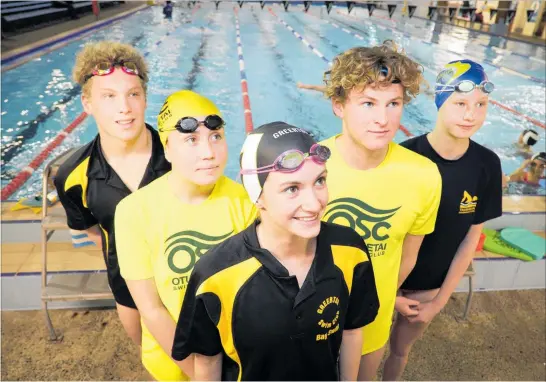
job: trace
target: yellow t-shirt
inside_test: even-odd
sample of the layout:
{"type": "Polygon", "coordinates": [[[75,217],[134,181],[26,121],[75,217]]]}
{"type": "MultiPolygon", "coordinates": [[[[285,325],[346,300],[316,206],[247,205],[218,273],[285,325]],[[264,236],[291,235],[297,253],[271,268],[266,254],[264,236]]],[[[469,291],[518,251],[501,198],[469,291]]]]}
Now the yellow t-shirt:
{"type": "MultiPolygon", "coordinates": [[[[183,204],[175,197],[168,183],[168,173],[122,200],[117,207],[115,218],[115,230],[117,250],[121,274],[126,280],[154,279],[161,300],[175,322],[178,320],[190,274],[196,262],[207,250],[231,236],[245,229],[256,218],[256,210],[241,185],[226,177],[221,177],[207,200],[197,205],[183,204]]],[[[156,380],[188,380],[174,361],[163,350],[142,322],[142,361],[145,367],[156,380]]]]}
{"type": "Polygon", "coordinates": [[[436,165],[428,159],[394,143],[390,143],[386,157],[378,167],[364,171],[349,167],[341,156],[334,136],[321,143],[330,148],[332,154],[327,163],[328,175],[329,202],[323,220],[349,226],[356,230],[366,242],[372,262],[380,304],[380,308],[375,321],[363,328],[363,354],[367,354],[379,349],[385,345],[389,336],[396,295],[403,243],[406,234],[423,235],[431,233],[434,229],[437,212],[441,196],[441,177],[436,165]]]}

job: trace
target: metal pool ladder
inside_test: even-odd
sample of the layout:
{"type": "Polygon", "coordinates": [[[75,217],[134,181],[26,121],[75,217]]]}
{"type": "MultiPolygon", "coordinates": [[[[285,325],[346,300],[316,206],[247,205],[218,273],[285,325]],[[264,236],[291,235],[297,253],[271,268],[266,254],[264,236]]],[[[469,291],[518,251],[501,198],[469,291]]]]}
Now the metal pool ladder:
{"type": "Polygon", "coordinates": [[[49,208],[47,194],[54,190],[53,179],[62,163],[78,149],[72,148],[55,158],[46,165],[43,172],[42,189],[42,212],[41,235],[42,260],[41,281],[41,302],[50,339],[56,341],[62,340],[62,334],[57,333],[54,328],[49,314],[48,307],[49,302],[113,299],[108,283],[106,274],[97,272],[88,273],[72,272],[58,272],[48,275],[47,259],[48,255],[48,241],[56,230],[69,230],[64,209],[59,205],[49,208]]]}

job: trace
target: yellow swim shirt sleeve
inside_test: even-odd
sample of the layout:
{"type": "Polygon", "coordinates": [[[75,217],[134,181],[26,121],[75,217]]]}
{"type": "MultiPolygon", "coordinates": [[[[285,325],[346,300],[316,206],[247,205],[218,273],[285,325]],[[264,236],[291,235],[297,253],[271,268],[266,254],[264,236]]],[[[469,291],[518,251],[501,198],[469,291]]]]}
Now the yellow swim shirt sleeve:
{"type": "Polygon", "coordinates": [[[436,164],[426,169],[428,174],[422,177],[421,183],[423,187],[421,192],[423,196],[421,203],[421,212],[417,217],[414,223],[408,233],[414,235],[425,235],[433,232],[434,230],[436,219],[441,197],[442,189],[442,179],[436,164]]]}
{"type": "Polygon", "coordinates": [[[128,280],[141,280],[155,277],[154,276],[151,259],[152,255],[146,237],[145,226],[149,221],[143,217],[142,211],[137,204],[132,201],[139,201],[131,195],[120,202],[116,208],[115,219],[115,237],[117,254],[122,277],[128,280]]]}
{"type": "Polygon", "coordinates": [[[244,225],[243,229],[245,229],[253,223],[256,219],[258,215],[258,210],[255,205],[255,204],[251,202],[249,198],[245,198],[242,202],[243,206],[244,220],[244,225]]]}

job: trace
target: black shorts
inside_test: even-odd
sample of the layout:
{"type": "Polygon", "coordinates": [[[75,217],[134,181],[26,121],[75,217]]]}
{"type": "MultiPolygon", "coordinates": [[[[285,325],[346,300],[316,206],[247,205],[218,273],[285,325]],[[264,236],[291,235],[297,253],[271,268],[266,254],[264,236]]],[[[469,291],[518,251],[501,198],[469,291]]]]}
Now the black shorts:
{"type": "Polygon", "coordinates": [[[107,267],[108,281],[109,285],[114,297],[115,301],[120,305],[134,309],[137,309],[136,305],[130,293],[127,285],[123,277],[121,276],[117,258],[117,256],[111,254],[108,256],[107,267]]]}
{"type": "Polygon", "coordinates": [[[424,267],[415,267],[414,269],[406,279],[400,288],[401,289],[418,291],[416,290],[431,290],[439,288],[442,286],[445,279],[449,270],[449,265],[443,267],[443,270],[440,265],[435,269],[421,269],[424,267]]]}

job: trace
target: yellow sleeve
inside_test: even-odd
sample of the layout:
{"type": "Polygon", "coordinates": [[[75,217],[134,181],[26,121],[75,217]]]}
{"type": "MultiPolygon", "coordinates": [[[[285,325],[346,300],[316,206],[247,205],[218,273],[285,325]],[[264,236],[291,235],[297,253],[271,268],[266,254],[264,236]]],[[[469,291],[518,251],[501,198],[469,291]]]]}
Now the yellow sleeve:
{"type": "Polygon", "coordinates": [[[150,220],[145,219],[139,206],[131,202],[139,199],[135,199],[130,196],[120,202],[117,207],[115,214],[115,234],[116,248],[121,276],[128,280],[140,280],[153,278],[152,255],[146,237],[146,230],[144,224],[150,220]]]}
{"type": "Polygon", "coordinates": [[[243,208],[244,228],[242,229],[245,229],[253,223],[258,216],[258,209],[257,209],[255,204],[251,202],[250,198],[245,198],[242,203],[243,204],[243,208]]]}
{"type": "Polygon", "coordinates": [[[414,235],[424,235],[432,233],[434,231],[437,214],[441,198],[442,188],[442,178],[436,165],[429,172],[429,176],[422,180],[422,184],[426,185],[428,189],[424,189],[423,192],[424,197],[421,206],[421,214],[418,215],[414,223],[408,233],[414,235]]]}

